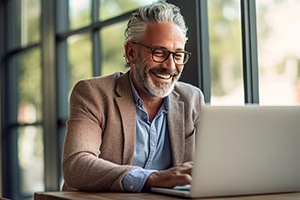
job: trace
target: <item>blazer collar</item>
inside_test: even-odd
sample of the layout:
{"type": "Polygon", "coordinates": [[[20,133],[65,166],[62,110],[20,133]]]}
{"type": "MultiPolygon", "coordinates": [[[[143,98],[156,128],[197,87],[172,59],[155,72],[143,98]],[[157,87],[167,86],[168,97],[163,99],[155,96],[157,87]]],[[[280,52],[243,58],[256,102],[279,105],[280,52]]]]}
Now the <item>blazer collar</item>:
{"type": "Polygon", "coordinates": [[[183,161],[184,157],[185,148],[184,144],[185,138],[185,130],[184,123],[185,119],[184,110],[184,102],[183,102],[179,100],[180,96],[174,89],[170,95],[170,109],[168,115],[168,125],[171,144],[172,149],[173,161],[173,166],[177,165],[183,161]]]}
{"type": "Polygon", "coordinates": [[[129,80],[129,70],[128,72],[119,76],[116,81],[116,95],[117,95],[115,99],[117,106],[118,106],[121,117],[123,134],[124,143],[123,156],[123,164],[132,164],[134,155],[135,138],[136,128],[136,110],[134,100],[133,98],[129,80]]]}

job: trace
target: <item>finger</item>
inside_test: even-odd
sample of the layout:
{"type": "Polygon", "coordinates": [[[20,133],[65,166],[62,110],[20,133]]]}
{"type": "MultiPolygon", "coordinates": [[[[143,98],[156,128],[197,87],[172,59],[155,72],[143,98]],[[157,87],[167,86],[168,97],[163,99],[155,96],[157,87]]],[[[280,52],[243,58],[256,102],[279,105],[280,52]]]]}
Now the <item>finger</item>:
{"type": "Polygon", "coordinates": [[[189,161],[189,162],[182,163],[178,166],[182,167],[180,166],[185,167],[193,167],[193,161],[189,161]]]}
{"type": "Polygon", "coordinates": [[[192,169],[193,167],[189,165],[183,165],[182,163],[182,165],[175,167],[174,167],[168,170],[175,172],[173,173],[182,174],[187,174],[191,175],[192,169]]]}
{"type": "Polygon", "coordinates": [[[174,187],[178,185],[183,185],[190,184],[192,179],[191,174],[190,176],[188,168],[184,169],[185,168],[177,168],[175,167],[167,170],[155,172],[151,174],[148,178],[145,183],[144,188],[155,187],[163,187],[170,188],[174,187]]]}
{"type": "Polygon", "coordinates": [[[177,170],[182,174],[186,174],[191,175],[192,171],[192,167],[181,167],[177,170]]]}
{"type": "Polygon", "coordinates": [[[182,175],[178,175],[173,183],[172,187],[179,186],[177,185],[182,185],[191,184],[192,180],[192,177],[188,174],[180,174],[182,175]]]}
{"type": "Polygon", "coordinates": [[[177,175],[171,174],[173,175],[161,177],[160,181],[156,183],[160,185],[158,186],[161,187],[172,188],[176,186],[181,185],[191,184],[192,178],[189,174],[175,174],[177,175]]]}
{"type": "Polygon", "coordinates": [[[161,175],[164,176],[165,176],[166,179],[183,180],[185,179],[189,181],[191,178],[192,168],[190,167],[174,167],[168,170],[164,171],[163,171],[161,175]]]}

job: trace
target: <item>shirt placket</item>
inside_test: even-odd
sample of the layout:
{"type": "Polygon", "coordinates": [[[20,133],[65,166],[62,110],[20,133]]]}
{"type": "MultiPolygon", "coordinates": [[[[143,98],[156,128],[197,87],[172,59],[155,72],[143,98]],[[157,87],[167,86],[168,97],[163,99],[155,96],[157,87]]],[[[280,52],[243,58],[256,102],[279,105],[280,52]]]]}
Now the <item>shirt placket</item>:
{"type": "Polygon", "coordinates": [[[150,169],[153,161],[154,156],[156,151],[156,147],[157,133],[155,127],[155,123],[151,123],[150,125],[149,134],[149,154],[145,167],[146,169],[150,169]]]}

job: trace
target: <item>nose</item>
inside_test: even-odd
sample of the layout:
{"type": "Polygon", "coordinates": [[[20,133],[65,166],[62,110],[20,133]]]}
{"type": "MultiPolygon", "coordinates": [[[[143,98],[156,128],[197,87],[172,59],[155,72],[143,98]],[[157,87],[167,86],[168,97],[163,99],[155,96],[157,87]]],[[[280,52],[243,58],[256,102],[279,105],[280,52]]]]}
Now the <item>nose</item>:
{"type": "Polygon", "coordinates": [[[174,61],[174,56],[171,52],[168,58],[164,63],[166,64],[166,67],[170,70],[176,70],[176,65],[174,61]]]}

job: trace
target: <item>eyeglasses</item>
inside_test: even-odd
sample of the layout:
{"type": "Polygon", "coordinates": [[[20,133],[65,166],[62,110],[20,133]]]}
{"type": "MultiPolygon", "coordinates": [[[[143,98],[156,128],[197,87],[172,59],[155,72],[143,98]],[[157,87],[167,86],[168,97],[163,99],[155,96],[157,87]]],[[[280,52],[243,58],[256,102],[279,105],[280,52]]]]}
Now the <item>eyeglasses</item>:
{"type": "Polygon", "coordinates": [[[154,61],[158,63],[162,63],[166,61],[169,57],[171,53],[172,54],[174,63],[178,65],[182,65],[186,64],[188,60],[191,55],[191,53],[186,51],[180,50],[176,52],[173,52],[161,47],[156,48],[147,46],[141,43],[135,43],[134,41],[134,44],[140,45],[150,50],[151,50],[153,62],[154,61]]]}

